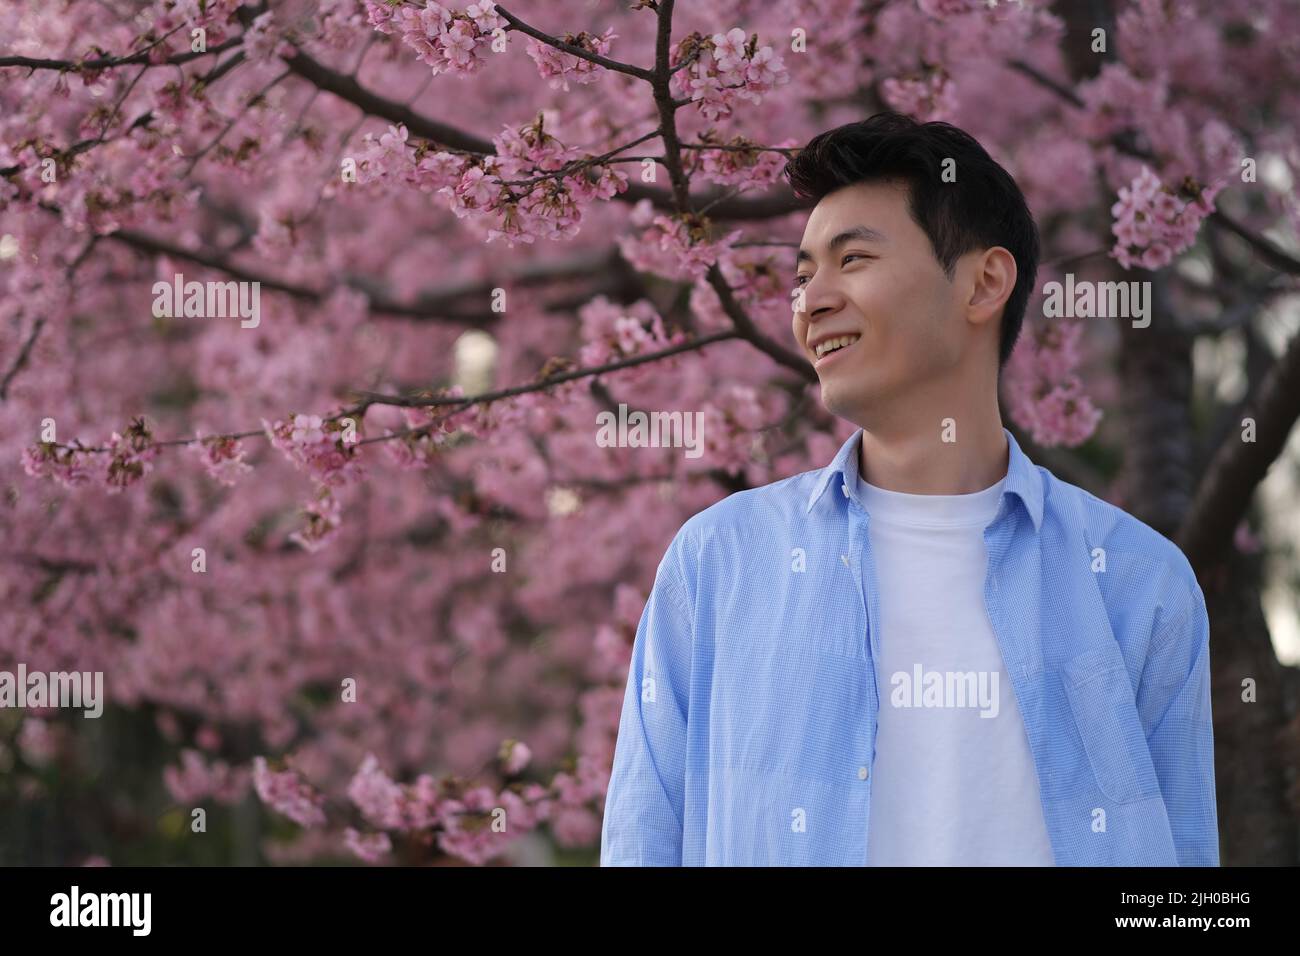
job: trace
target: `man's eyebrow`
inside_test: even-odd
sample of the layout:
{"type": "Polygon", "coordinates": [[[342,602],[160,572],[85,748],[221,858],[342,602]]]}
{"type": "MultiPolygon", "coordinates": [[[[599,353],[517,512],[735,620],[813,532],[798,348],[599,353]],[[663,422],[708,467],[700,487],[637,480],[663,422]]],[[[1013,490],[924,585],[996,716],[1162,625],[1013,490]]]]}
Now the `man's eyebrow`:
{"type": "MultiPolygon", "coordinates": [[[[883,233],[864,225],[857,225],[839,233],[832,238],[827,245],[828,250],[832,252],[844,245],[855,240],[870,242],[886,242],[887,240],[883,233]]],[[[796,259],[796,270],[801,262],[812,261],[813,255],[807,250],[800,247],[796,259]]]]}

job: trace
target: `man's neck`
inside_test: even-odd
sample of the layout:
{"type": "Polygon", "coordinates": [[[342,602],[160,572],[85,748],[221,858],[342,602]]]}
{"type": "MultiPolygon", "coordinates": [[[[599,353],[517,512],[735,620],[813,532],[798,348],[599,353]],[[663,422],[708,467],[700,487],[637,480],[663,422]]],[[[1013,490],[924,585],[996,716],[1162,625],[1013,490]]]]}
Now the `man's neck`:
{"type": "Polygon", "coordinates": [[[859,473],[865,482],[885,490],[915,494],[949,495],[970,494],[990,488],[1008,474],[1010,451],[999,416],[995,415],[980,424],[963,418],[964,429],[951,440],[945,441],[945,433],[937,422],[933,428],[897,432],[863,431],[859,456],[859,473]]]}

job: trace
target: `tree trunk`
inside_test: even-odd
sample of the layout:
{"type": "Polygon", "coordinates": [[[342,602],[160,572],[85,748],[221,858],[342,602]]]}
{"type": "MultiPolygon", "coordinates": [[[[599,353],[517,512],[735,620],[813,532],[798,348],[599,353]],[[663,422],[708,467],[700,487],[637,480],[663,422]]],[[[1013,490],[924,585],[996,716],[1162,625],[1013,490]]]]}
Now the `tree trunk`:
{"type": "Polygon", "coordinates": [[[1262,554],[1244,555],[1232,548],[1226,561],[1206,573],[1203,583],[1211,629],[1212,708],[1214,713],[1216,778],[1221,854],[1223,866],[1295,866],[1300,859],[1300,847],[1295,810],[1286,797],[1296,778],[1294,694],[1298,670],[1277,661],[1261,606],[1262,554]],[[1254,681],[1255,702],[1244,702],[1243,681],[1254,681]]]}
{"type": "MultiPolygon", "coordinates": [[[[1231,547],[1214,565],[1196,568],[1210,619],[1211,680],[1221,865],[1296,865],[1300,860],[1296,815],[1288,800],[1296,759],[1293,695],[1298,670],[1280,664],[1274,651],[1261,603],[1262,555],[1244,555],[1231,547]],[[1243,703],[1243,680],[1254,680],[1256,702],[1243,703]]],[[[1148,328],[1133,328],[1130,320],[1121,319],[1120,375],[1126,426],[1124,466],[1129,497],[1126,509],[1167,537],[1174,538],[1191,499],[1195,480],[1196,442],[1191,419],[1191,337],[1178,329],[1174,317],[1158,308],[1148,328]]]]}

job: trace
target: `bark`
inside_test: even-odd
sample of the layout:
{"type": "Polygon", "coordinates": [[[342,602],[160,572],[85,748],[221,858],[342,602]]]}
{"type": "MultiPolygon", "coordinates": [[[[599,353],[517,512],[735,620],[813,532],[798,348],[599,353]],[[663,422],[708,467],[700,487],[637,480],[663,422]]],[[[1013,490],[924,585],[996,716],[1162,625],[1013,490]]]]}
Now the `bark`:
{"type": "Polygon", "coordinates": [[[1260,601],[1262,555],[1245,555],[1231,549],[1227,557],[1209,572],[1203,585],[1210,617],[1212,706],[1215,726],[1215,763],[1221,858],[1221,866],[1294,866],[1300,858],[1294,788],[1297,766],[1297,726],[1293,714],[1297,669],[1279,663],[1272,645],[1260,601]],[[1244,702],[1243,680],[1254,680],[1255,702],[1244,702]]]}
{"type": "MultiPolygon", "coordinates": [[[[1175,326],[1174,318],[1161,308],[1162,297],[1156,294],[1150,324],[1144,328],[1134,328],[1130,319],[1119,319],[1121,344],[1120,365],[1122,404],[1124,414],[1126,487],[1130,489],[1129,512],[1172,540],[1191,501],[1194,486],[1193,465],[1195,450],[1191,417],[1191,338],[1175,326]]],[[[1130,272],[1116,277],[1123,281],[1159,281],[1149,273],[1130,272]]]]}
{"type": "MultiPolygon", "coordinates": [[[[1212,707],[1214,711],[1217,801],[1222,865],[1296,865],[1300,860],[1296,806],[1294,801],[1297,755],[1293,700],[1298,671],[1277,660],[1261,605],[1261,556],[1242,555],[1230,544],[1230,535],[1221,548],[1196,550],[1193,564],[1205,596],[1210,620],[1212,707]],[[1249,678],[1255,682],[1256,702],[1242,701],[1242,681],[1249,678]]],[[[1158,295],[1150,327],[1134,329],[1130,320],[1121,320],[1120,376],[1125,422],[1125,465],[1130,498],[1126,510],[1172,539],[1178,536],[1203,476],[1196,473],[1198,442],[1192,423],[1192,336],[1179,329],[1165,297],[1158,295]]],[[[1253,483],[1238,486],[1240,514],[1246,510],[1262,471],[1253,483]]]]}

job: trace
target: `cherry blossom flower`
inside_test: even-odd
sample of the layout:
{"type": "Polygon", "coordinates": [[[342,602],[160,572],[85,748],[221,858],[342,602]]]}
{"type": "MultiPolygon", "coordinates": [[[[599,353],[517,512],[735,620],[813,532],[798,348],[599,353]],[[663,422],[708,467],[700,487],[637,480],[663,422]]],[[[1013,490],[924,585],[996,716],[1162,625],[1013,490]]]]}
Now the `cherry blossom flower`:
{"type": "Polygon", "coordinates": [[[377,862],[392,850],[391,838],[385,833],[376,833],[362,834],[350,826],[344,830],[344,842],[348,849],[361,859],[372,863],[377,862]]]}
{"type": "Polygon", "coordinates": [[[62,447],[47,441],[23,449],[21,460],[25,473],[34,477],[49,477],[70,488],[86,485],[93,481],[91,453],[81,450],[86,447],[75,438],[62,447]]]}
{"type": "MultiPolygon", "coordinates": [[[[537,65],[540,75],[547,79],[550,87],[568,92],[570,79],[581,84],[588,84],[597,80],[605,72],[605,68],[589,60],[575,56],[552,46],[530,38],[527,45],[527,52],[537,65]]],[[[566,43],[603,56],[609,54],[612,40],[617,36],[611,27],[598,36],[583,31],[577,35],[567,34],[560,38],[566,43]]]]}
{"type": "Polygon", "coordinates": [[[336,418],[327,421],[316,415],[293,414],[289,419],[270,423],[263,419],[262,425],[273,446],[278,449],[292,462],[324,485],[330,487],[338,487],[361,480],[365,473],[357,453],[359,424],[354,422],[354,432],[350,432],[347,423],[336,418]]]}
{"type": "Polygon", "coordinates": [[[887,78],[881,83],[882,94],[889,106],[896,110],[910,115],[921,121],[945,121],[954,118],[957,107],[955,87],[944,72],[932,71],[921,77],[887,78]]]}
{"type": "Polygon", "coordinates": [[[142,418],[136,418],[127,429],[125,436],[113,431],[108,443],[109,459],[105,479],[110,494],[119,492],[138,482],[153,469],[153,461],[158,457],[158,448],[153,443],[153,436],[142,418]]]}
{"type": "Polygon", "coordinates": [[[199,752],[191,748],[184,748],[180,755],[181,761],[179,766],[167,766],[163,772],[164,783],[174,799],[181,803],[194,804],[210,796],[222,803],[233,804],[242,800],[249,786],[250,776],[248,769],[233,768],[224,761],[216,760],[209,764],[199,752]]]}
{"type": "Polygon", "coordinates": [[[1110,208],[1115,220],[1112,229],[1117,241],[1110,253],[1126,268],[1158,269],[1166,265],[1194,242],[1200,223],[1214,208],[1213,199],[1224,186],[1224,180],[1206,187],[1187,180],[1176,193],[1163,184],[1146,165],[1129,186],[1120,189],[1118,201],[1110,208]]]}
{"type": "Polygon", "coordinates": [[[502,745],[502,770],[508,776],[518,775],[528,764],[532,755],[530,749],[522,742],[515,740],[509,740],[502,745]]]}
{"type": "Polygon", "coordinates": [[[435,75],[445,72],[466,76],[474,74],[485,65],[495,30],[506,27],[506,21],[496,13],[494,3],[485,0],[472,4],[463,11],[450,10],[434,0],[428,0],[422,8],[404,4],[394,9],[380,0],[365,0],[369,23],[380,33],[399,35],[404,43],[416,51],[417,59],[429,66],[435,75]]]}
{"type": "Polygon", "coordinates": [[[327,486],[322,485],[316,497],[304,505],[302,510],[307,522],[304,527],[289,534],[288,540],[298,544],[310,553],[317,552],[337,535],[341,522],[341,508],[338,501],[327,486]]]}
{"type": "MultiPolygon", "coordinates": [[[[698,169],[704,178],[719,184],[737,186],[741,191],[764,188],[778,180],[787,161],[787,155],[777,149],[798,146],[797,140],[787,139],[775,144],[775,148],[763,148],[745,137],[737,136],[724,143],[727,149],[690,150],[683,165],[690,173],[698,169]]],[[[721,137],[705,135],[700,138],[703,144],[714,142],[721,137]]]]}
{"type": "Polygon", "coordinates": [[[770,46],[758,47],[756,38],[747,41],[744,31],[738,27],[705,38],[695,34],[685,40],[673,51],[671,62],[674,67],[689,57],[694,57],[688,66],[673,73],[671,81],[676,91],[692,100],[706,119],[715,120],[729,116],[739,101],[761,104],[764,95],[790,80],[783,61],[770,46]]]}
{"type": "Polygon", "coordinates": [[[259,755],[254,758],[252,778],[256,792],[261,800],[273,809],[304,827],[323,826],[326,822],[323,797],[307,784],[292,770],[272,771],[265,757],[259,755]]]}
{"type": "Polygon", "coordinates": [[[224,436],[204,437],[201,432],[195,433],[199,441],[191,449],[199,456],[208,475],[225,486],[234,486],[240,476],[251,471],[252,467],[244,461],[245,451],[238,440],[224,436]]]}
{"type": "Polygon", "coordinates": [[[1073,448],[1091,437],[1102,415],[1085,392],[1077,371],[1081,361],[1080,344],[1085,325],[1079,320],[1052,320],[1026,326],[1004,370],[1004,385],[1012,418],[1029,432],[1035,443],[1045,447],[1060,445],[1073,448]]]}

